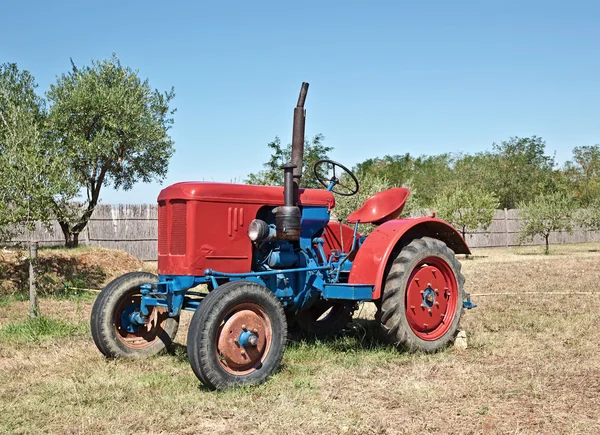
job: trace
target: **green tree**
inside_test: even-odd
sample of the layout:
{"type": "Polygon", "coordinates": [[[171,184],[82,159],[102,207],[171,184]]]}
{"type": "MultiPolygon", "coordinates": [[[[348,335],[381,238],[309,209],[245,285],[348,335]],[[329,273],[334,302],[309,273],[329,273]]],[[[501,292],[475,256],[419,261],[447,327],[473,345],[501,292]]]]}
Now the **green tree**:
{"type": "Polygon", "coordinates": [[[46,120],[45,101],[35,93],[36,84],[33,76],[27,70],[20,71],[15,63],[0,64],[0,239],[8,239],[9,229],[16,230],[19,225],[30,229],[36,220],[46,224],[52,219],[52,205],[58,196],[70,201],[76,194],[78,189],[69,176],[69,169],[64,167],[64,155],[60,149],[53,147],[46,133],[46,120]]]}
{"type": "Polygon", "coordinates": [[[600,231],[600,198],[596,198],[595,200],[588,204],[585,208],[577,210],[575,216],[575,220],[579,226],[589,231],[600,231]]]}
{"type": "Polygon", "coordinates": [[[90,66],[79,68],[72,64],[72,69],[69,73],[61,75],[47,93],[47,98],[51,104],[49,118],[53,138],[68,155],[65,166],[71,168],[73,178],[86,193],[85,201],[78,208],[66,207],[64,200],[56,201],[54,209],[64,235],[66,246],[77,246],[79,234],[86,226],[99,200],[102,186],[112,186],[116,189],[128,190],[137,182],[162,181],[166,175],[170,158],[174,151],[173,142],[169,134],[175,110],[170,108],[170,103],[174,96],[174,89],[164,92],[152,88],[147,80],[142,80],[136,71],[122,65],[114,54],[110,59],[92,62],[90,66]]]}
{"type": "Polygon", "coordinates": [[[573,161],[569,161],[565,163],[563,171],[566,176],[574,185],[574,193],[583,206],[592,202],[600,196],[600,144],[591,146],[582,146],[573,148],[573,161]]]}
{"type": "Polygon", "coordinates": [[[492,153],[486,162],[485,175],[489,177],[488,190],[494,192],[498,195],[501,208],[515,208],[518,203],[529,200],[540,194],[545,194],[554,190],[553,179],[554,158],[549,156],[545,155],[545,143],[542,138],[535,136],[529,138],[512,137],[508,140],[492,146],[492,153]]]}
{"type": "MultiPolygon", "coordinates": [[[[280,167],[291,160],[291,143],[283,148],[279,137],[275,137],[274,141],[266,145],[272,149],[272,154],[268,162],[263,165],[265,169],[258,172],[249,174],[245,182],[249,184],[260,185],[283,186],[283,171],[280,167]]],[[[328,158],[328,153],[334,149],[323,144],[324,138],[323,134],[318,134],[310,140],[305,140],[301,186],[307,188],[321,188],[322,186],[317,180],[314,174],[313,167],[317,161],[328,158]]]]}
{"type": "Polygon", "coordinates": [[[448,193],[438,195],[435,200],[433,207],[438,217],[446,221],[459,230],[465,239],[467,230],[474,230],[478,228],[487,229],[491,224],[496,210],[499,204],[498,198],[493,194],[474,186],[466,189],[460,188],[452,190],[448,193]]]}
{"type": "Polygon", "coordinates": [[[519,242],[531,241],[537,235],[542,236],[545,240],[545,253],[549,254],[549,237],[552,232],[557,231],[566,231],[572,234],[573,226],[573,199],[562,192],[556,192],[548,194],[542,194],[527,202],[524,201],[519,204],[521,224],[519,231],[519,242]]]}

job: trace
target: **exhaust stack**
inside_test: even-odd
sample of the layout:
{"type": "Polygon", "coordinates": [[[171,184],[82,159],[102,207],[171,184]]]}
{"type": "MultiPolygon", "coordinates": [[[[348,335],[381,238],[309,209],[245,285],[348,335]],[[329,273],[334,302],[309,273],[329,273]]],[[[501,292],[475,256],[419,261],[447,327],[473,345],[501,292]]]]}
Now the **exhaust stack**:
{"type": "Polygon", "coordinates": [[[301,88],[297,104],[294,110],[291,161],[280,168],[284,170],[284,205],[277,208],[276,215],[276,227],[277,239],[282,240],[296,241],[300,239],[301,230],[301,215],[299,206],[299,188],[302,175],[305,128],[305,116],[306,112],[304,106],[308,90],[309,84],[303,81],[301,88]]]}

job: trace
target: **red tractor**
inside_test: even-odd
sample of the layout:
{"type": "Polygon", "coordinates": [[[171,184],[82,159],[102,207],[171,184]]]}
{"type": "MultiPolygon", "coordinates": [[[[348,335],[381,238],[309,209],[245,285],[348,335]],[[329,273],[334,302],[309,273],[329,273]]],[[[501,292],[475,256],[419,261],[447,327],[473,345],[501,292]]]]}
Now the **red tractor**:
{"type": "Polygon", "coordinates": [[[353,195],[359,191],[356,175],[340,164],[329,160],[318,161],[313,171],[325,189],[306,189],[301,187],[307,83],[303,83],[295,111],[291,162],[283,166],[284,187],[198,182],[177,183],[162,190],[158,198],[158,276],[141,272],[129,273],[115,279],[105,287],[94,304],[91,317],[91,331],[98,349],[107,357],[144,357],[157,354],[171,344],[177,332],[181,309],[195,311],[188,331],[187,350],[191,367],[201,382],[213,390],[264,382],[279,366],[285,349],[289,321],[309,332],[334,332],[347,326],[359,301],[374,301],[378,309],[376,317],[387,340],[396,346],[433,353],[454,341],[464,307],[471,307],[463,288],[464,280],[455,254],[470,254],[469,249],[459,233],[444,221],[431,217],[399,219],[409,193],[407,189],[395,188],[375,194],[347,218],[348,225],[329,220],[335,205],[334,194],[353,195]],[[366,237],[358,233],[358,223],[371,223],[378,226],[366,237]],[[205,284],[208,293],[194,289],[205,284]]]}

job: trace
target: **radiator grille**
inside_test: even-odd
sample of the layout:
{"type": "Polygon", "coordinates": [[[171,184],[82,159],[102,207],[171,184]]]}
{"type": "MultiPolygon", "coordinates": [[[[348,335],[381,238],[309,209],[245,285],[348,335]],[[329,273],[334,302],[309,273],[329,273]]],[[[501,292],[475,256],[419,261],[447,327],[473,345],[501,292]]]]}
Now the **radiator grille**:
{"type": "Polygon", "coordinates": [[[160,202],[158,209],[158,250],[159,254],[168,254],[167,231],[167,223],[166,202],[160,202]]]}
{"type": "Polygon", "coordinates": [[[171,228],[171,240],[170,251],[171,255],[186,255],[187,214],[186,201],[178,201],[171,204],[172,221],[171,228]]]}

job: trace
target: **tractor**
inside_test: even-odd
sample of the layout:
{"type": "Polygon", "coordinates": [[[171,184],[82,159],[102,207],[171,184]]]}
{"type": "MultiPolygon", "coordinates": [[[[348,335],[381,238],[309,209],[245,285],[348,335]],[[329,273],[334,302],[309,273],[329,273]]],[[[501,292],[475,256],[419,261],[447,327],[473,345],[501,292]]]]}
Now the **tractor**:
{"type": "Polygon", "coordinates": [[[91,333],[98,348],[107,358],[136,358],[153,356],[169,347],[177,334],[181,310],[194,311],[187,336],[187,353],[193,372],[210,390],[263,383],[280,365],[288,337],[288,323],[309,333],[335,333],[347,327],[359,302],[374,301],[383,336],[393,345],[412,351],[436,352],[455,340],[464,308],[471,308],[456,254],[470,254],[469,248],[459,233],[447,223],[434,217],[399,218],[410,192],[404,188],[392,188],[371,196],[343,222],[332,218],[336,195],[355,195],[359,189],[359,182],[351,170],[332,160],[319,160],[313,170],[323,189],[301,188],[306,112],[304,108],[309,83],[303,83],[294,113],[291,161],[282,166],[284,186],[265,186],[207,182],[179,182],[163,189],[158,196],[158,276],[143,272],[128,273],[115,279],[104,288],[94,303],[91,316],[91,333]],[[357,231],[360,223],[375,224],[375,229],[365,237],[357,231]]]}

